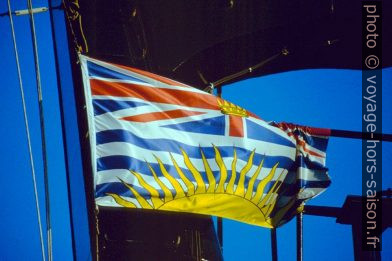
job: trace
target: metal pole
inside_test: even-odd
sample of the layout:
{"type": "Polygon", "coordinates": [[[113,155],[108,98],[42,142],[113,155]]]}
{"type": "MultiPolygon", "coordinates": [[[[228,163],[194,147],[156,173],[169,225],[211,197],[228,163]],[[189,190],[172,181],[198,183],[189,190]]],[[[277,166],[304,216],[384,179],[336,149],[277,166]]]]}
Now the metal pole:
{"type": "Polygon", "coordinates": [[[222,96],[222,87],[220,86],[218,87],[217,88],[217,96],[221,98],[222,96]]]}
{"type": "Polygon", "coordinates": [[[54,54],[55,68],[56,72],[57,88],[59,94],[59,98],[61,121],[64,150],[65,161],[66,179],[68,199],[68,207],[70,215],[69,215],[71,231],[71,237],[73,260],[77,260],[76,259],[75,232],[73,219],[74,217],[72,205],[71,188],[70,174],[69,165],[69,154],[67,146],[67,137],[65,129],[64,109],[63,98],[63,90],[61,81],[60,76],[60,68],[56,36],[54,19],[53,10],[57,9],[61,9],[61,5],[57,6],[53,6],[53,0],[49,0],[49,13],[51,28],[51,32],[54,54]]]}
{"type": "Polygon", "coordinates": [[[271,230],[271,247],[272,257],[272,261],[278,261],[277,246],[277,239],[276,230],[277,229],[273,228],[271,230]]]}
{"type": "MultiPolygon", "coordinates": [[[[217,229],[218,239],[219,241],[222,254],[223,254],[223,222],[221,217],[218,217],[217,220],[217,229]]],[[[217,90],[217,96],[221,98],[222,96],[222,87],[218,87],[217,90]]]]}
{"type": "Polygon", "coordinates": [[[32,0],[27,0],[27,4],[30,21],[31,38],[32,38],[35,67],[36,80],[38,99],[39,113],[41,136],[42,154],[43,166],[44,180],[45,196],[46,218],[48,254],[48,260],[51,261],[53,257],[52,254],[52,233],[51,222],[50,199],[49,186],[48,169],[47,154],[46,147],[46,143],[45,124],[43,102],[42,92],[40,71],[38,49],[35,27],[34,17],[33,13],[32,0]]]}
{"type": "Polygon", "coordinates": [[[34,193],[37,215],[38,226],[40,238],[41,250],[42,256],[42,260],[44,261],[46,260],[45,253],[45,249],[42,228],[41,215],[37,185],[36,177],[34,160],[31,142],[31,139],[28,119],[23,84],[18,51],[14,26],[11,8],[10,0],[7,1],[8,7],[8,11],[10,22],[12,34],[16,64],[19,82],[19,86],[20,90],[23,109],[24,120],[25,126],[26,135],[29,154],[30,164],[32,176],[34,193]]]}
{"type": "Polygon", "coordinates": [[[217,230],[218,238],[220,245],[220,247],[223,254],[223,224],[222,219],[223,218],[219,217],[217,219],[217,230]]]}
{"type": "Polygon", "coordinates": [[[355,131],[339,130],[335,129],[331,129],[331,136],[335,137],[350,138],[368,140],[372,139],[373,140],[388,141],[392,141],[392,134],[376,133],[372,133],[355,131]]]}
{"type": "Polygon", "coordinates": [[[392,134],[377,133],[373,133],[357,131],[353,131],[334,129],[305,126],[295,124],[291,123],[282,122],[280,123],[274,123],[274,126],[278,127],[284,130],[288,130],[297,128],[302,130],[312,135],[326,136],[346,138],[369,140],[392,141],[392,134]]]}
{"type": "Polygon", "coordinates": [[[338,207],[333,207],[319,206],[305,205],[303,214],[310,215],[320,216],[325,217],[330,217],[337,218],[342,215],[342,208],[338,207]]]}
{"type": "Polygon", "coordinates": [[[298,213],[296,217],[296,221],[297,237],[297,261],[302,261],[303,259],[303,215],[302,213],[298,213]]]}

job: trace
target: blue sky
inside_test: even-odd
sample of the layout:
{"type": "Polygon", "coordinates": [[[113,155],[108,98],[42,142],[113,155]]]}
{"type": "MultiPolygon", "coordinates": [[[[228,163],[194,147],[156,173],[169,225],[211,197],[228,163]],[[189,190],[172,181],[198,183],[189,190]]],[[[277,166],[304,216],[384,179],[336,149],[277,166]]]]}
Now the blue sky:
{"type": "MultiPolygon", "coordinates": [[[[251,79],[225,86],[223,90],[223,97],[259,115],[265,120],[285,121],[312,126],[361,131],[361,72],[350,70],[301,70],[251,79]]],[[[0,71],[2,95],[0,135],[0,183],[2,187],[2,210],[0,216],[0,229],[3,235],[0,239],[0,254],[3,260],[27,259],[40,260],[40,249],[31,173],[29,164],[25,130],[10,28],[8,16],[0,17],[0,71]]],[[[64,155],[59,106],[59,95],[57,90],[48,12],[36,15],[36,19],[42,79],[48,151],[53,233],[53,248],[56,260],[70,260],[72,256],[64,155]]],[[[341,207],[347,195],[359,195],[361,191],[361,141],[331,137],[327,152],[327,162],[332,183],[326,192],[308,203],[313,205],[334,206],[341,207]]],[[[304,260],[353,260],[353,252],[350,226],[337,224],[333,218],[304,216],[304,260]]],[[[34,75],[34,62],[32,54],[32,47],[27,16],[14,17],[23,76],[34,158],[37,167],[38,189],[40,196],[41,211],[44,212],[42,165],[37,96],[34,75]]],[[[224,260],[271,260],[269,230],[224,219],[224,260]]],[[[295,260],[295,220],[278,229],[278,247],[280,260],[295,260]]],[[[392,133],[392,67],[383,71],[383,132],[392,133]]],[[[392,188],[391,165],[392,143],[383,143],[383,188],[392,188]]],[[[392,249],[386,247],[392,243],[392,233],[390,228],[383,235],[384,260],[392,259],[392,249]]],[[[14,10],[25,9],[25,4],[18,1],[12,1],[14,10]]],[[[48,6],[47,1],[34,1],[34,7],[48,6]]],[[[7,10],[6,1],[1,1],[0,6],[0,14],[7,10]]],[[[87,259],[90,255],[86,252],[80,254],[87,259]]]]}
{"type": "MultiPolygon", "coordinates": [[[[267,120],[295,122],[302,125],[361,131],[362,126],[361,109],[361,71],[353,70],[301,70],[262,77],[245,81],[227,86],[223,89],[223,97],[247,108],[267,120]]],[[[361,195],[361,140],[330,138],[327,153],[327,164],[332,181],[331,186],[322,194],[307,203],[313,205],[341,207],[347,195],[361,195]]],[[[353,252],[351,226],[336,224],[335,219],[304,215],[304,260],[353,260],[353,252]]],[[[265,255],[270,256],[270,249],[269,230],[253,227],[225,220],[224,224],[225,260],[236,260],[240,255],[246,260],[262,260],[265,255]],[[250,252],[247,244],[242,243],[244,239],[250,246],[250,252]]],[[[283,260],[295,260],[296,247],[295,226],[295,220],[277,229],[279,258],[283,260]]],[[[383,132],[392,133],[392,109],[389,105],[392,99],[392,68],[383,71],[383,132]]],[[[392,144],[383,143],[383,189],[392,187],[391,166],[392,144]]],[[[388,247],[392,242],[392,232],[390,228],[384,233],[383,242],[383,253],[384,261],[392,258],[392,250],[388,247]]]]}

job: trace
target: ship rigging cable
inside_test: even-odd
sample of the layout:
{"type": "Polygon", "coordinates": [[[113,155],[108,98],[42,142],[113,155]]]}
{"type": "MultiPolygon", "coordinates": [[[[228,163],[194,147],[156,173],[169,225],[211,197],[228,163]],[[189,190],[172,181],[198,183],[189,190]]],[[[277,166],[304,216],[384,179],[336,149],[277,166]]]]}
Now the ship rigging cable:
{"type": "Polygon", "coordinates": [[[12,15],[11,9],[10,0],[8,0],[8,11],[12,33],[14,50],[17,68],[18,77],[23,109],[24,120],[26,132],[28,148],[30,161],[31,170],[33,183],[35,200],[36,206],[37,216],[39,229],[41,248],[42,256],[42,260],[46,261],[45,260],[45,253],[43,235],[42,230],[42,226],[40,210],[38,193],[37,186],[35,170],[33,155],[32,151],[31,140],[28,121],[27,114],[25,99],[23,86],[20,66],[15,33],[12,15]]]}
{"type": "Polygon", "coordinates": [[[43,101],[41,83],[40,75],[39,60],[37,43],[35,25],[33,11],[32,2],[31,0],[27,0],[27,6],[29,14],[30,22],[31,34],[33,46],[34,60],[35,63],[36,81],[38,97],[39,113],[40,122],[41,138],[42,150],[43,166],[44,176],[45,198],[46,220],[47,235],[48,253],[48,260],[51,261],[52,259],[52,238],[50,216],[50,198],[48,177],[48,173],[47,156],[46,149],[44,116],[43,101]]]}

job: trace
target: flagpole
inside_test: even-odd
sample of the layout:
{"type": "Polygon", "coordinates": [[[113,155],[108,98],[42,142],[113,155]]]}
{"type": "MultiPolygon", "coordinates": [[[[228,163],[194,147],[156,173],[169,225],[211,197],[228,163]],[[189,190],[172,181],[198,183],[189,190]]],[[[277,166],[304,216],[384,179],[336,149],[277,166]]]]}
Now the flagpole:
{"type": "Polygon", "coordinates": [[[296,217],[296,221],[297,237],[297,261],[302,261],[303,259],[303,215],[302,213],[298,213],[296,217]]]}
{"type": "Polygon", "coordinates": [[[221,98],[222,96],[222,88],[223,87],[219,86],[217,88],[217,96],[221,98]]]}
{"type": "Polygon", "coordinates": [[[272,261],[278,261],[277,246],[277,237],[276,230],[277,229],[273,228],[271,230],[271,249],[272,257],[272,261]]]}
{"type": "MultiPolygon", "coordinates": [[[[223,222],[221,217],[218,217],[217,220],[217,229],[218,239],[219,241],[222,254],[223,254],[223,222]]],[[[221,98],[222,96],[222,87],[220,86],[218,87],[217,88],[217,96],[221,98]]]]}
{"type": "Polygon", "coordinates": [[[48,260],[51,261],[53,260],[52,235],[51,214],[50,193],[48,166],[48,159],[46,143],[46,137],[44,111],[42,90],[41,81],[40,65],[39,61],[38,46],[36,34],[35,23],[33,11],[33,7],[32,0],[27,0],[27,7],[29,16],[29,20],[33,49],[35,69],[36,83],[37,92],[38,98],[38,103],[40,126],[40,130],[41,146],[43,166],[43,176],[44,182],[45,200],[46,216],[47,242],[48,260]]]}
{"type": "Polygon", "coordinates": [[[275,123],[274,125],[280,128],[285,129],[290,129],[299,128],[312,135],[326,136],[357,139],[368,140],[375,140],[391,142],[392,140],[392,134],[378,133],[369,132],[353,131],[336,129],[322,128],[306,126],[289,123],[281,122],[283,123],[275,123]]]}
{"type": "Polygon", "coordinates": [[[391,142],[392,140],[392,134],[376,133],[363,132],[353,131],[330,129],[331,134],[329,135],[335,137],[350,138],[368,140],[373,140],[386,141],[391,142]]]}
{"type": "Polygon", "coordinates": [[[218,239],[219,241],[222,254],[223,254],[223,224],[222,219],[223,218],[219,217],[217,219],[217,229],[218,239]]]}

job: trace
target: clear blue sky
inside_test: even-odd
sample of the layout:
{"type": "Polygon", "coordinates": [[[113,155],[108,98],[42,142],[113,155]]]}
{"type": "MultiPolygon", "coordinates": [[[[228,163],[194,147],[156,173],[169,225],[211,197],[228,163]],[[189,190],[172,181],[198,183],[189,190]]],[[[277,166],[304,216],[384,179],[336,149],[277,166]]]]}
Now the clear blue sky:
{"type": "MultiPolygon", "coordinates": [[[[224,87],[223,92],[223,97],[247,108],[267,120],[295,122],[302,125],[361,131],[362,126],[361,109],[361,71],[349,70],[302,70],[267,76],[255,79],[251,79],[224,87]]],[[[327,153],[327,164],[332,181],[331,186],[322,194],[307,203],[314,205],[341,207],[347,195],[361,195],[361,141],[341,138],[330,138],[327,153]]],[[[351,226],[336,224],[335,219],[309,216],[304,215],[304,260],[353,260],[353,252],[351,226]]],[[[270,248],[269,231],[265,229],[254,227],[230,221],[224,221],[224,254],[227,260],[237,260],[241,256],[245,260],[263,260],[264,256],[270,257],[270,248]]],[[[295,220],[277,229],[279,260],[295,260],[296,247],[295,226],[295,220]]],[[[383,71],[383,132],[392,134],[392,109],[390,105],[392,100],[392,68],[383,71]]],[[[392,183],[391,169],[392,143],[383,143],[383,189],[390,188],[392,183]]],[[[392,229],[388,229],[384,234],[383,241],[383,260],[392,260],[392,229]]]]}
{"type": "MultiPolygon", "coordinates": [[[[0,128],[0,182],[2,189],[2,208],[0,216],[0,230],[3,234],[0,238],[0,260],[40,260],[40,251],[39,238],[31,173],[29,162],[21,99],[19,88],[9,20],[8,16],[0,17],[0,77],[2,81],[0,85],[2,90],[0,111],[3,118],[0,128]]],[[[50,33],[49,12],[36,15],[36,22],[42,79],[46,125],[51,198],[53,234],[53,247],[56,260],[71,260],[72,256],[70,236],[70,230],[63,149],[60,121],[59,102],[56,83],[51,36],[50,33]]],[[[32,147],[36,166],[38,187],[43,222],[45,225],[44,196],[44,190],[42,168],[41,146],[34,64],[30,31],[28,16],[14,16],[14,20],[24,85],[32,142],[32,147]]],[[[11,1],[13,10],[26,9],[26,1],[11,1]]],[[[0,1],[0,13],[7,12],[7,1],[0,1]]],[[[48,6],[47,1],[34,1],[34,7],[48,6]]]]}
{"type": "MultiPolygon", "coordinates": [[[[278,74],[247,80],[224,87],[223,97],[242,106],[268,120],[293,122],[305,125],[361,131],[361,72],[349,70],[303,70],[278,74]]],[[[0,108],[2,119],[0,127],[0,183],[2,187],[2,209],[0,213],[0,260],[40,260],[40,250],[32,183],[22,109],[12,44],[11,32],[8,17],[0,17],[0,70],[2,101],[0,108]]],[[[54,255],[56,260],[70,260],[72,256],[71,250],[70,229],[61,127],[51,37],[49,30],[49,13],[36,15],[43,88],[48,149],[53,231],[54,255]]],[[[348,194],[360,195],[361,191],[361,141],[336,138],[331,138],[327,152],[327,162],[333,183],[327,191],[315,199],[311,200],[308,204],[340,207],[348,194]]],[[[334,219],[317,217],[304,216],[304,260],[353,260],[353,251],[351,239],[351,230],[349,226],[336,224],[334,219]]],[[[14,17],[27,101],[27,107],[31,133],[33,138],[33,148],[37,170],[41,209],[44,209],[41,149],[36,88],[34,78],[34,67],[28,17],[14,17]]],[[[271,260],[269,230],[224,219],[224,260],[271,260]]],[[[278,247],[280,260],[295,260],[295,220],[278,229],[278,247]]],[[[392,133],[392,68],[383,71],[383,132],[392,133]]],[[[383,188],[392,187],[392,176],[387,174],[392,172],[392,144],[383,143],[383,188]]],[[[383,254],[384,260],[392,259],[392,249],[387,247],[392,244],[392,232],[390,228],[384,233],[383,244],[383,254]]],[[[12,1],[14,10],[25,9],[25,3],[20,1],[12,1]]],[[[46,0],[33,1],[35,7],[48,6],[46,0]]],[[[7,10],[6,1],[0,1],[0,14],[7,10]]]]}

